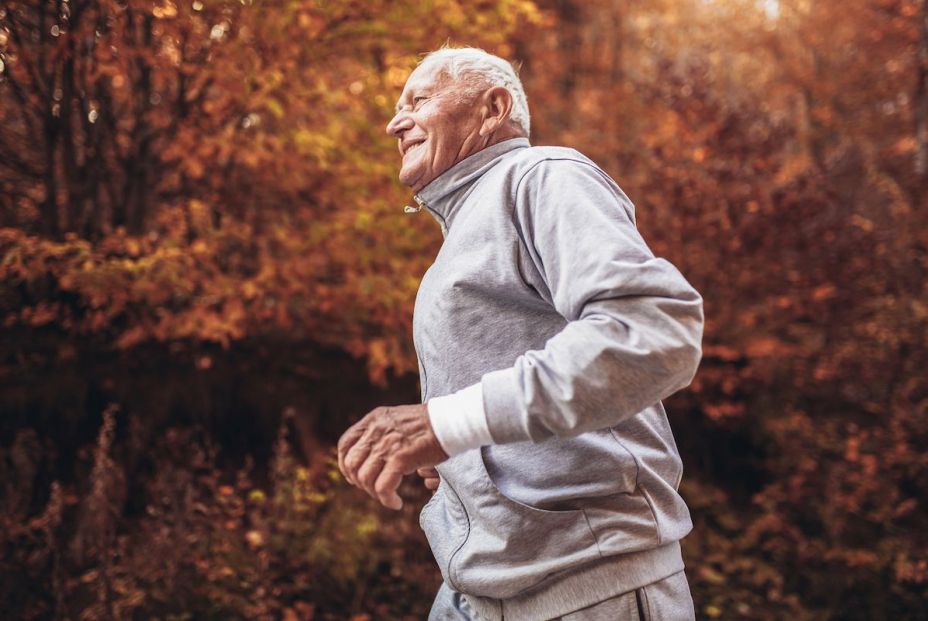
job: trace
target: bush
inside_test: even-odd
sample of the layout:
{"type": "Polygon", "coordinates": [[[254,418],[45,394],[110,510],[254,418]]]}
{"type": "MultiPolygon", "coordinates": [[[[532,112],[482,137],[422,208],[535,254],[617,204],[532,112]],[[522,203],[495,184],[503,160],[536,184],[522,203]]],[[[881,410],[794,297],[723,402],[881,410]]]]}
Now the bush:
{"type": "MultiPolygon", "coordinates": [[[[117,408],[107,408],[92,456],[92,472],[87,490],[80,497],[53,483],[44,510],[32,519],[11,508],[1,516],[3,555],[0,559],[0,604],[7,614],[23,619],[66,618],[90,621],[120,619],[330,619],[359,618],[423,618],[438,580],[430,556],[409,554],[400,546],[421,537],[410,518],[412,502],[405,513],[387,515],[359,493],[345,485],[330,455],[321,468],[310,469],[299,464],[289,448],[286,419],[281,428],[265,485],[258,485],[251,460],[229,477],[218,469],[216,447],[194,429],[171,429],[158,445],[155,473],[146,486],[144,512],[132,516],[126,505],[126,476],[115,458],[117,408]]],[[[23,433],[2,457],[6,468],[27,469],[35,438],[23,433]]],[[[25,492],[8,490],[9,498],[25,492]]],[[[5,479],[27,481],[28,476],[5,479]]]]}

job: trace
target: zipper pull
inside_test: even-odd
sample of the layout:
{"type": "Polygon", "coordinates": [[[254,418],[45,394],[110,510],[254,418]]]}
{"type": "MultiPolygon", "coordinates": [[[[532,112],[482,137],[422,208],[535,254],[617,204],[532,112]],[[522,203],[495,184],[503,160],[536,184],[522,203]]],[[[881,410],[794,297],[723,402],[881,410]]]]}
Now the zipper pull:
{"type": "Polygon", "coordinates": [[[425,201],[416,194],[412,196],[417,204],[417,207],[406,206],[403,211],[406,213],[415,213],[421,211],[424,206],[425,208],[425,201]]]}
{"type": "Polygon", "coordinates": [[[448,230],[443,216],[434,211],[434,209],[428,207],[423,199],[417,195],[412,195],[418,207],[406,206],[404,209],[405,213],[415,213],[421,211],[423,207],[427,208],[439,224],[443,237],[446,237],[448,230]]]}

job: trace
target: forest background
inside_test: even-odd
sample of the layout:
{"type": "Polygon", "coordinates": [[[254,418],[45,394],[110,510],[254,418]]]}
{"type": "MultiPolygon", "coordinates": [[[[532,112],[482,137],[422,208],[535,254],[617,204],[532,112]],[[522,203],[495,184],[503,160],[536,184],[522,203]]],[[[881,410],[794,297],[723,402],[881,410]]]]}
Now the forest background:
{"type": "Polygon", "coordinates": [[[428,494],[417,480],[404,483],[407,509],[387,512],[342,481],[330,458],[340,431],[377,405],[419,402],[410,317],[418,283],[442,242],[437,224],[425,213],[405,214],[409,193],[396,182],[399,158],[384,129],[405,79],[422,53],[446,43],[473,45],[519,61],[533,116],[533,143],[574,146],[608,170],[636,204],[639,227],[655,253],[672,261],[705,297],[704,359],[693,385],[666,402],[686,469],[681,489],[696,522],[683,547],[698,614],[706,619],[928,619],[928,294],[928,6],[917,0],[502,0],[464,1],[182,0],[1,0],[0,22],[0,610],[10,619],[423,619],[440,578],[415,518],[428,494]]]}

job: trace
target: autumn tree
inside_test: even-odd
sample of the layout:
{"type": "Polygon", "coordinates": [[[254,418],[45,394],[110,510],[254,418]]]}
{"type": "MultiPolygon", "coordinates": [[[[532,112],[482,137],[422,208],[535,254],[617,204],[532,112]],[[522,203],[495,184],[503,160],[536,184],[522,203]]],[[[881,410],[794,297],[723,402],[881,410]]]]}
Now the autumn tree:
{"type": "MultiPolygon", "coordinates": [[[[428,216],[403,214],[409,191],[397,185],[395,144],[382,132],[404,81],[420,54],[447,41],[479,46],[519,61],[533,116],[533,143],[573,146],[604,166],[635,202],[637,223],[655,253],[673,261],[704,296],[707,319],[702,366],[691,388],[667,404],[688,471],[682,486],[697,525],[685,542],[688,570],[702,617],[728,619],[917,618],[928,587],[928,546],[920,522],[927,493],[928,349],[926,179],[926,3],[913,0],[746,0],[623,2],[604,0],[365,2],[186,0],[5,0],[0,7],[0,311],[4,333],[0,373],[47,383],[60,365],[113,347],[129,356],[152,344],[167,345],[179,375],[192,377],[257,342],[274,358],[294,350],[333,348],[362,359],[375,383],[417,370],[409,326],[415,291],[442,238],[428,216]]],[[[57,487],[40,519],[8,518],[39,538],[75,491],[57,487]]],[[[41,440],[24,428],[0,462],[15,465],[41,440]]],[[[235,550],[254,551],[251,543],[194,520],[198,533],[212,533],[235,550]]],[[[10,412],[29,412],[34,404],[17,389],[10,391],[10,412]]],[[[140,554],[135,578],[163,579],[140,554]]],[[[219,505],[232,495],[221,487],[197,492],[219,505]]],[[[319,362],[312,373],[335,376],[339,369],[319,362]]],[[[260,600],[265,609],[284,610],[284,603],[260,600]]],[[[264,576],[259,560],[240,563],[264,576]]],[[[160,533],[163,525],[154,518],[143,526],[160,533]]]]}
{"type": "Polygon", "coordinates": [[[558,18],[556,30],[519,39],[534,108],[555,111],[552,122],[534,121],[538,141],[573,145],[604,164],[637,205],[637,221],[657,254],[670,258],[704,295],[707,317],[703,364],[689,395],[669,406],[692,475],[684,479],[684,494],[693,505],[698,524],[688,541],[701,608],[708,617],[763,618],[758,608],[771,599],[799,618],[815,609],[831,618],[876,618],[888,609],[901,618],[925,595],[927,558],[915,515],[928,489],[921,447],[928,439],[925,368],[927,347],[924,176],[920,164],[923,93],[923,6],[915,1],[807,2],[682,2],[684,3],[539,2],[558,18]]]}
{"type": "Polygon", "coordinates": [[[397,160],[388,156],[392,143],[383,130],[405,77],[421,54],[453,36],[506,53],[505,37],[515,26],[536,18],[531,4],[508,1],[491,3],[475,13],[457,2],[418,3],[214,2],[58,0],[5,3],[0,18],[0,136],[3,234],[4,284],[12,286],[4,310],[7,325],[59,326],[75,334],[102,334],[123,348],[146,340],[230,343],[253,334],[287,333],[288,338],[309,338],[368,358],[375,377],[381,380],[387,367],[401,373],[416,368],[409,333],[409,308],[436,234],[428,221],[401,212],[409,196],[395,181],[397,160]]]}

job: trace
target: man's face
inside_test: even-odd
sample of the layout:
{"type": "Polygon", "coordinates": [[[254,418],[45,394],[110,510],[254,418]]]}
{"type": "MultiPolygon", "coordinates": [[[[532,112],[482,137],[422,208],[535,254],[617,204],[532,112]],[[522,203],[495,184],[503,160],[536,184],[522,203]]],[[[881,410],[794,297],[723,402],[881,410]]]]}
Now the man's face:
{"type": "Polygon", "coordinates": [[[397,113],[387,126],[386,132],[397,139],[402,162],[399,180],[417,192],[439,175],[460,161],[479,150],[480,108],[476,99],[462,97],[460,86],[443,77],[440,64],[434,63],[419,67],[409,76],[397,105],[397,113]]]}

